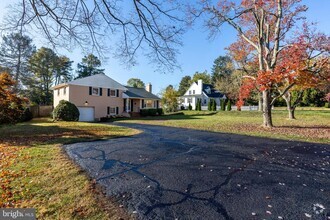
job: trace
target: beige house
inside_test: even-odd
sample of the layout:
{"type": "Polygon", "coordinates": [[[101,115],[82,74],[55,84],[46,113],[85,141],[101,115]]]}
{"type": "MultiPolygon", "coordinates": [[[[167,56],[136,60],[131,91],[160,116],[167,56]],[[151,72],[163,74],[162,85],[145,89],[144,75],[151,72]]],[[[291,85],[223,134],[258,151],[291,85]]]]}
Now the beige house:
{"type": "Polygon", "coordinates": [[[140,88],[130,87],[126,86],[127,90],[123,93],[124,104],[125,108],[124,107],[124,112],[128,112],[133,116],[140,112],[141,109],[154,108],[159,108],[159,104],[160,99],[156,95],[152,94],[152,88],[151,84],[147,84],[146,89],[142,88],[140,88]]]}
{"type": "MultiPolygon", "coordinates": [[[[80,112],[79,121],[91,121],[98,120],[102,117],[118,115],[131,116],[133,112],[139,113],[140,109],[148,107],[144,104],[150,102],[150,100],[158,102],[159,98],[151,93],[151,85],[148,85],[150,89],[150,93],[144,89],[138,89],[140,92],[137,97],[134,92],[131,92],[137,88],[126,87],[117,82],[104,74],[95,75],[75,80],[70,82],[57,85],[52,88],[53,90],[54,102],[53,104],[55,108],[61,100],[65,100],[74,103],[80,112]]],[[[153,107],[158,107],[158,104],[154,104],[153,107]]]]}

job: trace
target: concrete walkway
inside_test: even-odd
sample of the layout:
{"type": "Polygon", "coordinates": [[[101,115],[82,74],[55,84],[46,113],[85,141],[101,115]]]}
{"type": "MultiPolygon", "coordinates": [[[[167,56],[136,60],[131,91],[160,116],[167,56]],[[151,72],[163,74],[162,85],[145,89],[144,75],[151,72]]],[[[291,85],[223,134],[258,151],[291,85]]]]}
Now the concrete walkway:
{"type": "Polygon", "coordinates": [[[177,128],[147,125],[117,123],[117,125],[125,126],[142,130],[141,134],[131,137],[114,139],[105,141],[90,142],[73,144],[65,147],[68,154],[99,183],[105,186],[108,195],[112,197],[122,206],[139,219],[317,219],[321,220],[330,219],[330,145],[288,141],[229,134],[208,132],[177,128]]]}

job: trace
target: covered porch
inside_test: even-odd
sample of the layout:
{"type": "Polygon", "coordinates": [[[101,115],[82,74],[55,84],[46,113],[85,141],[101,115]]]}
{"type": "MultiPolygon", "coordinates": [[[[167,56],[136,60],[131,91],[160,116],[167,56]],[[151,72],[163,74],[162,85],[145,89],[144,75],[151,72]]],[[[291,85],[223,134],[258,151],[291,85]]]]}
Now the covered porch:
{"type": "Polygon", "coordinates": [[[161,99],[150,92],[146,91],[144,88],[126,87],[128,89],[124,94],[123,92],[123,97],[122,97],[124,101],[123,106],[124,104],[124,113],[128,116],[139,116],[142,109],[158,109],[160,104],[159,102],[160,100],[161,99]]]}
{"type": "Polygon", "coordinates": [[[140,114],[140,110],[142,109],[159,108],[159,100],[148,99],[138,98],[132,98],[126,97],[128,98],[124,98],[124,112],[129,114],[131,116],[137,116],[140,114]]]}

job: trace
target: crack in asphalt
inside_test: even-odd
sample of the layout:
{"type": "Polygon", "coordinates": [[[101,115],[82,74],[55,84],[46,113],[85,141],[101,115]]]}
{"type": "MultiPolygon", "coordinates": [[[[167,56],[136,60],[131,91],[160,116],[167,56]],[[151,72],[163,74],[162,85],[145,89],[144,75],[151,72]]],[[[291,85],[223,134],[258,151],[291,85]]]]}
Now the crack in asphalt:
{"type": "MultiPolygon", "coordinates": [[[[216,212],[220,213],[226,220],[232,220],[233,218],[228,213],[225,207],[220,202],[216,201],[216,196],[219,194],[222,187],[228,185],[233,176],[239,172],[243,172],[246,167],[255,161],[251,159],[240,155],[236,155],[233,157],[241,159],[248,161],[243,163],[240,167],[235,169],[227,175],[224,181],[220,184],[207,190],[198,191],[193,193],[191,191],[193,187],[193,184],[188,184],[187,188],[187,192],[183,192],[176,190],[166,188],[161,186],[161,183],[149,176],[145,173],[140,172],[139,169],[162,161],[166,161],[189,154],[200,149],[199,147],[194,146],[183,152],[171,154],[146,163],[138,164],[130,163],[112,159],[107,159],[111,154],[120,151],[116,150],[110,152],[106,154],[105,151],[94,147],[89,147],[80,152],[95,151],[100,152],[100,155],[95,157],[86,157],[82,156],[79,152],[75,151],[75,155],[77,155],[79,159],[87,159],[100,161],[104,161],[102,169],[110,169],[117,164],[121,165],[125,167],[123,171],[114,173],[110,175],[100,178],[96,178],[97,181],[108,179],[112,177],[118,176],[125,173],[133,172],[156,184],[155,194],[161,195],[165,192],[175,193],[184,197],[180,200],[173,203],[157,203],[151,206],[147,206],[147,211],[143,212],[146,217],[155,209],[159,208],[163,208],[167,206],[174,206],[184,202],[189,199],[194,200],[204,201],[211,205],[215,208],[216,212]],[[209,192],[213,192],[212,198],[206,198],[195,196],[199,194],[207,193],[209,192]]],[[[177,143],[176,141],[172,140],[167,140],[162,143],[177,143]]],[[[181,145],[186,146],[186,144],[180,143],[181,145]]],[[[159,140],[165,140],[163,137],[159,140]]]]}
{"type": "Polygon", "coordinates": [[[255,160],[250,160],[246,163],[243,163],[241,167],[235,169],[227,175],[223,183],[220,184],[208,190],[199,191],[192,193],[191,191],[194,185],[190,184],[187,187],[187,192],[183,192],[176,190],[167,189],[162,187],[160,187],[160,185],[157,181],[153,180],[151,181],[155,181],[160,189],[157,189],[165,192],[167,191],[169,192],[178,194],[183,196],[184,197],[180,200],[176,202],[172,203],[158,203],[148,207],[148,210],[143,214],[148,216],[150,212],[157,208],[162,208],[166,206],[170,206],[177,205],[184,202],[189,199],[196,200],[205,201],[207,202],[215,208],[217,212],[221,214],[226,220],[230,220],[235,219],[229,215],[224,205],[223,205],[219,202],[216,201],[216,196],[219,194],[222,187],[228,185],[233,176],[239,172],[243,172],[247,166],[252,164],[255,160]],[[213,192],[213,194],[212,198],[204,198],[195,196],[195,195],[200,194],[208,193],[209,192],[213,192]]]}
{"type": "MultiPolygon", "coordinates": [[[[288,147],[291,142],[261,138],[256,138],[238,135],[216,134],[209,132],[200,132],[177,128],[169,128],[157,126],[122,124],[137,129],[143,130],[143,133],[130,137],[99,142],[75,144],[66,146],[67,153],[91,175],[99,183],[105,186],[109,195],[117,197],[119,202],[123,202],[130,211],[134,211],[140,219],[196,218],[200,212],[187,213],[192,208],[187,205],[199,204],[197,210],[204,211],[205,217],[230,220],[247,218],[245,209],[242,213],[233,212],[235,209],[227,199],[245,192],[250,197],[243,197],[233,204],[243,200],[244,204],[251,199],[258,205],[258,210],[262,207],[260,203],[268,193],[261,191],[257,201],[253,199],[256,195],[250,195],[246,188],[253,189],[257,183],[262,189],[270,184],[277,189],[273,192],[281,192],[278,184],[284,184],[279,180],[292,173],[308,176],[322,179],[310,185],[319,187],[327,193],[330,189],[323,185],[329,175],[327,159],[329,158],[329,146],[323,145],[316,145],[314,150],[311,144],[293,142],[296,147],[288,147]],[[317,168],[307,163],[311,159],[325,161],[317,168]],[[297,157],[296,151],[301,151],[298,147],[303,147],[302,153],[310,155],[309,159],[297,157]],[[264,176],[265,182],[254,178],[264,176]],[[235,188],[235,183],[240,183],[238,188],[235,188]],[[312,153],[316,148],[318,153],[312,153]],[[169,177],[175,175],[174,179],[169,177]]],[[[299,186],[300,182],[294,181],[291,186],[299,186]]],[[[268,217],[259,213],[258,219],[268,217]]],[[[252,202],[248,207],[253,206],[252,202]]]]}

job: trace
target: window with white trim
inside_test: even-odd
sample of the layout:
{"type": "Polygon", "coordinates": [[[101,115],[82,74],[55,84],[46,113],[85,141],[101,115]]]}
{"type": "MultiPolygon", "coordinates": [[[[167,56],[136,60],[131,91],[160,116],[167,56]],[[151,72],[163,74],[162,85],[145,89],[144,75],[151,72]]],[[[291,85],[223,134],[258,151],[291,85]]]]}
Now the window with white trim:
{"type": "Polygon", "coordinates": [[[99,88],[97,87],[93,87],[92,90],[92,95],[100,96],[99,95],[99,88]]]}
{"type": "Polygon", "coordinates": [[[148,108],[153,108],[154,107],[153,104],[154,104],[153,100],[145,100],[145,107],[148,108]]]}
{"type": "Polygon", "coordinates": [[[112,97],[116,97],[116,90],[110,90],[110,96],[112,97]]]}
{"type": "Polygon", "coordinates": [[[116,113],[116,107],[110,107],[110,113],[109,114],[111,115],[115,115],[116,113]]]}
{"type": "Polygon", "coordinates": [[[66,87],[64,87],[63,90],[63,95],[66,95],[66,87]]]}
{"type": "Polygon", "coordinates": [[[192,98],[188,98],[188,103],[192,103],[192,98]]]}

